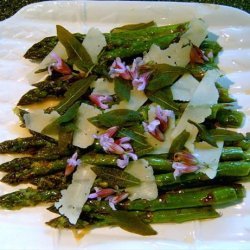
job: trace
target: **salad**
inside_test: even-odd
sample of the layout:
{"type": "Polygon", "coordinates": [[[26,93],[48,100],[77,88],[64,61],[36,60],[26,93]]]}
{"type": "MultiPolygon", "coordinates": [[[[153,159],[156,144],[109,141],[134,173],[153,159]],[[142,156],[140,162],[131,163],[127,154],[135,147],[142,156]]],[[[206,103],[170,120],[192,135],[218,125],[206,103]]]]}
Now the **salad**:
{"type": "Polygon", "coordinates": [[[135,24],[118,27],[104,34],[95,28],[90,29],[87,34],[74,34],[57,24],[57,37],[48,37],[31,47],[24,56],[27,59],[41,61],[36,71],[28,76],[34,87],[21,97],[15,110],[22,123],[30,132],[31,136],[7,141],[0,143],[0,153],[21,153],[25,155],[0,165],[0,170],[7,173],[1,181],[13,185],[30,182],[33,186],[0,197],[0,207],[7,209],[18,209],[43,203],[47,203],[51,212],[57,213],[58,217],[48,222],[48,225],[56,228],[87,229],[108,226],[118,226],[128,231],[142,235],[153,235],[157,233],[150,224],[174,222],[179,223],[191,220],[211,219],[221,216],[216,210],[216,206],[229,206],[242,201],[245,195],[245,187],[237,182],[248,179],[250,168],[248,151],[250,145],[249,134],[244,135],[231,129],[242,126],[244,114],[235,109],[235,100],[228,94],[228,90],[219,83],[223,73],[218,69],[216,57],[222,48],[217,42],[209,39],[207,27],[203,20],[196,19],[185,23],[157,27],[154,22],[135,24]],[[37,103],[44,104],[42,109],[26,109],[37,103]],[[53,98],[54,106],[48,105],[50,99],[53,98]]]}

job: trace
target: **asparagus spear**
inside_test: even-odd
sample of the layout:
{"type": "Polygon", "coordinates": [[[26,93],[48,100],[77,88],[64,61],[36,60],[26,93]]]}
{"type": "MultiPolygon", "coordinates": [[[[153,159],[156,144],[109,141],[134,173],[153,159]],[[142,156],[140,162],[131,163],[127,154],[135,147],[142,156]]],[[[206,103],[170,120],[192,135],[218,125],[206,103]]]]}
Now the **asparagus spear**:
{"type": "Polygon", "coordinates": [[[7,174],[3,177],[1,181],[12,185],[16,185],[22,183],[30,182],[34,177],[47,175],[50,174],[64,170],[66,166],[66,161],[64,158],[63,160],[49,161],[38,161],[32,162],[31,166],[19,172],[11,172],[7,174]]]}
{"type": "Polygon", "coordinates": [[[39,191],[40,190],[62,190],[67,188],[67,187],[70,183],[70,178],[66,178],[64,173],[63,171],[57,173],[39,177],[34,177],[36,178],[31,179],[31,184],[37,185],[36,186],[39,191]]]}
{"type": "Polygon", "coordinates": [[[62,80],[61,78],[55,79],[55,80],[50,77],[49,77],[45,80],[37,83],[32,86],[35,86],[36,88],[30,90],[25,94],[22,96],[17,105],[28,105],[30,104],[39,102],[43,100],[48,97],[62,97],[71,85],[71,83],[77,80],[79,78],[75,77],[74,77],[67,79],[62,80]]]}
{"type": "Polygon", "coordinates": [[[238,197],[238,193],[237,189],[245,189],[240,185],[238,186],[223,186],[202,188],[183,190],[171,191],[159,196],[159,198],[151,201],[143,200],[128,201],[123,203],[124,204],[119,204],[119,208],[122,208],[128,210],[143,210],[152,211],[168,209],[184,208],[193,207],[197,207],[211,205],[215,206],[216,205],[224,205],[236,202],[241,201],[242,197],[238,197]]]}
{"type": "MultiPolygon", "coordinates": [[[[145,223],[151,223],[149,224],[158,223],[182,223],[187,221],[196,220],[215,218],[219,217],[221,215],[216,212],[213,208],[208,206],[209,207],[189,208],[185,208],[169,210],[153,211],[154,212],[142,211],[130,211],[131,214],[138,217],[145,223]]],[[[111,225],[115,225],[113,218],[112,220],[112,215],[106,214],[97,214],[93,213],[92,216],[97,217],[96,220],[88,221],[80,218],[75,225],[70,224],[67,218],[60,216],[46,223],[47,224],[52,227],[62,229],[64,228],[69,229],[80,229],[107,226],[111,225]]]]}
{"type": "Polygon", "coordinates": [[[224,147],[221,154],[220,160],[223,161],[234,161],[243,160],[245,159],[245,155],[244,152],[241,147],[224,147]]]}
{"type": "Polygon", "coordinates": [[[244,113],[241,112],[236,110],[226,109],[222,109],[218,111],[216,116],[216,120],[219,124],[220,126],[224,127],[233,128],[237,128],[241,126],[243,122],[244,118],[244,113]]]}
{"type": "MultiPolygon", "coordinates": [[[[107,52],[103,54],[103,62],[105,58],[116,58],[122,50],[116,50],[116,48],[126,48],[130,46],[135,48],[134,55],[144,52],[145,46],[149,46],[149,44],[157,43],[157,38],[162,45],[162,37],[168,35],[173,39],[186,30],[188,26],[188,23],[181,24],[156,27],[149,27],[145,29],[133,31],[128,31],[116,33],[108,33],[104,34],[107,42],[107,52]],[[112,52],[113,49],[116,52],[112,52]],[[138,47],[142,46],[142,48],[138,47]]],[[[41,41],[35,44],[25,53],[24,57],[27,59],[37,60],[41,60],[53,50],[58,41],[57,37],[53,36],[45,38],[41,41]]],[[[86,36],[78,33],[74,35],[81,43],[86,36]]],[[[170,38],[168,41],[172,41],[170,38]]],[[[167,47],[169,44],[167,42],[167,47]]]]}
{"type": "Polygon", "coordinates": [[[55,190],[49,190],[41,191],[28,187],[30,188],[23,189],[10,193],[4,195],[0,197],[0,207],[3,208],[13,210],[21,209],[21,208],[30,206],[34,206],[38,204],[46,202],[47,203],[56,201],[60,196],[60,192],[55,190]]]}
{"type": "Polygon", "coordinates": [[[50,145],[51,143],[47,141],[42,138],[31,136],[33,137],[19,138],[5,141],[0,143],[0,153],[24,153],[22,152],[28,153],[32,153],[44,146],[50,145]]]}
{"type": "MultiPolygon", "coordinates": [[[[241,177],[248,176],[250,172],[250,162],[246,161],[234,161],[230,162],[220,162],[218,168],[216,178],[223,177],[241,177]]],[[[206,181],[210,179],[204,174],[200,172],[199,173],[195,173],[185,174],[181,176],[177,179],[175,179],[172,173],[163,174],[157,175],[155,175],[157,185],[160,187],[165,186],[173,185],[183,183],[187,184],[190,183],[198,183],[201,181],[206,181]]]]}

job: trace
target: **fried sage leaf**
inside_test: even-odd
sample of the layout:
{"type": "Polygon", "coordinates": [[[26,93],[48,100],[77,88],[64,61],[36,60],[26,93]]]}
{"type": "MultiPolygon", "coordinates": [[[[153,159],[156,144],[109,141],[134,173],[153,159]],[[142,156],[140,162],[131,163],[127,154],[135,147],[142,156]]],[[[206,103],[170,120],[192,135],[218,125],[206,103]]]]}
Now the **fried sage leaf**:
{"type": "Polygon", "coordinates": [[[140,184],[140,180],[132,175],[120,169],[106,167],[102,167],[96,166],[91,168],[99,178],[100,178],[104,181],[105,181],[110,184],[109,185],[114,187],[116,185],[122,188],[138,185],[140,184]]]}
{"type": "Polygon", "coordinates": [[[76,65],[80,70],[88,71],[89,70],[93,67],[93,63],[90,56],[82,44],[75,38],[76,37],[63,27],[59,25],[56,26],[57,30],[57,36],[59,40],[63,45],[65,48],[68,55],[68,60],[72,63],[76,65]]]}

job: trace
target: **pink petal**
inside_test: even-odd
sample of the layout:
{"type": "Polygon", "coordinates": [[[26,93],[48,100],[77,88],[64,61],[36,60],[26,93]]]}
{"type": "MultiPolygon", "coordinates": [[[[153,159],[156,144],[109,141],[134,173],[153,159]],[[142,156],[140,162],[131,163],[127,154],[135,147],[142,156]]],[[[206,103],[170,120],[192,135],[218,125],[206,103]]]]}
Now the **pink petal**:
{"type": "Polygon", "coordinates": [[[184,152],[179,152],[175,153],[174,157],[174,161],[176,162],[180,162],[184,163],[184,164],[189,166],[198,165],[199,163],[198,159],[195,156],[188,152],[182,151],[184,152]]]}
{"type": "Polygon", "coordinates": [[[198,166],[189,166],[179,162],[173,162],[172,167],[175,169],[174,174],[175,179],[176,177],[181,175],[185,173],[191,173],[196,171],[201,168],[198,166]]]}
{"type": "Polygon", "coordinates": [[[117,166],[123,169],[124,168],[129,164],[129,157],[127,155],[123,155],[122,158],[123,159],[118,159],[117,162],[117,166]]]}

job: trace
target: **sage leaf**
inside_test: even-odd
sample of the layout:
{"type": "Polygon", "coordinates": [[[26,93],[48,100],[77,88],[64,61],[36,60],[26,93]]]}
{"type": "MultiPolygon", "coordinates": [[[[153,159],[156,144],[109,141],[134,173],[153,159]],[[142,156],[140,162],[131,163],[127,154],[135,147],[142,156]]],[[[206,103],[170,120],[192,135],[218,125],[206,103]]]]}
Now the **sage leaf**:
{"type": "Polygon", "coordinates": [[[174,154],[174,153],[182,151],[185,147],[185,144],[188,139],[190,135],[190,133],[185,130],[181,132],[173,141],[170,147],[169,152],[170,154],[174,154]]]}
{"type": "Polygon", "coordinates": [[[115,83],[114,86],[114,90],[116,94],[119,98],[120,100],[124,100],[129,101],[130,97],[130,92],[132,88],[132,85],[126,80],[119,78],[115,78],[114,83],[115,83]]]}
{"type": "Polygon", "coordinates": [[[67,109],[81,97],[86,92],[90,85],[96,78],[97,77],[93,75],[86,78],[82,79],[81,79],[73,83],[70,87],[65,94],[65,97],[55,108],[58,113],[61,114],[65,113],[67,109]]]}
{"type": "Polygon", "coordinates": [[[143,220],[138,216],[134,213],[133,213],[126,211],[113,211],[111,214],[113,222],[123,229],[129,232],[134,233],[145,236],[152,235],[156,235],[157,233],[151,226],[150,224],[143,222],[143,220]]]}
{"type": "Polygon", "coordinates": [[[58,132],[60,126],[64,126],[64,130],[68,129],[67,130],[67,132],[74,131],[76,127],[74,124],[75,123],[69,124],[72,120],[74,120],[77,114],[80,104],[80,102],[76,102],[62,115],[54,121],[45,127],[42,131],[42,133],[47,134],[53,134],[58,132]]]}
{"type": "Polygon", "coordinates": [[[117,27],[111,30],[110,33],[118,33],[127,31],[136,30],[144,29],[150,27],[155,26],[155,22],[153,21],[149,21],[151,22],[144,23],[132,24],[126,25],[119,27],[117,27]]]}
{"type": "Polygon", "coordinates": [[[144,135],[144,130],[142,126],[137,125],[137,126],[130,127],[129,129],[125,128],[121,129],[118,133],[118,137],[127,137],[131,138],[132,142],[131,143],[134,150],[137,156],[141,156],[147,154],[153,150],[153,147],[148,143],[146,138],[144,135]]]}
{"type": "Polygon", "coordinates": [[[150,71],[151,69],[152,71],[151,79],[149,82],[147,86],[147,89],[152,91],[156,91],[165,87],[170,86],[177,80],[176,79],[188,71],[186,69],[181,67],[173,66],[166,64],[156,64],[148,66],[150,71]]]}
{"type": "Polygon", "coordinates": [[[131,126],[137,124],[142,121],[142,117],[140,113],[136,111],[125,109],[116,109],[118,110],[113,110],[106,113],[104,113],[88,119],[91,123],[98,127],[105,127],[109,128],[113,126],[124,126],[122,127],[131,126]]]}
{"type": "Polygon", "coordinates": [[[100,178],[104,181],[106,181],[109,185],[110,186],[118,186],[121,188],[129,187],[137,185],[138,185],[142,182],[139,179],[128,173],[120,169],[105,167],[95,166],[91,168],[99,178],[100,178]]]}
{"type": "Polygon", "coordinates": [[[75,36],[63,27],[59,25],[56,26],[57,32],[57,36],[60,42],[62,43],[66,50],[68,56],[68,60],[72,63],[76,65],[79,69],[85,71],[89,71],[93,66],[94,65],[92,61],[90,56],[82,44],[75,36]]]}
{"type": "Polygon", "coordinates": [[[168,87],[161,89],[155,92],[150,91],[146,91],[146,94],[149,99],[153,102],[157,103],[158,104],[164,109],[169,109],[175,112],[179,112],[179,105],[173,101],[173,96],[170,88],[168,87]]]}
{"type": "Polygon", "coordinates": [[[217,147],[218,147],[216,141],[215,137],[212,137],[211,135],[204,125],[200,124],[197,123],[190,120],[188,120],[188,122],[195,126],[198,129],[199,133],[199,138],[204,141],[205,141],[212,146],[217,147]]]}

